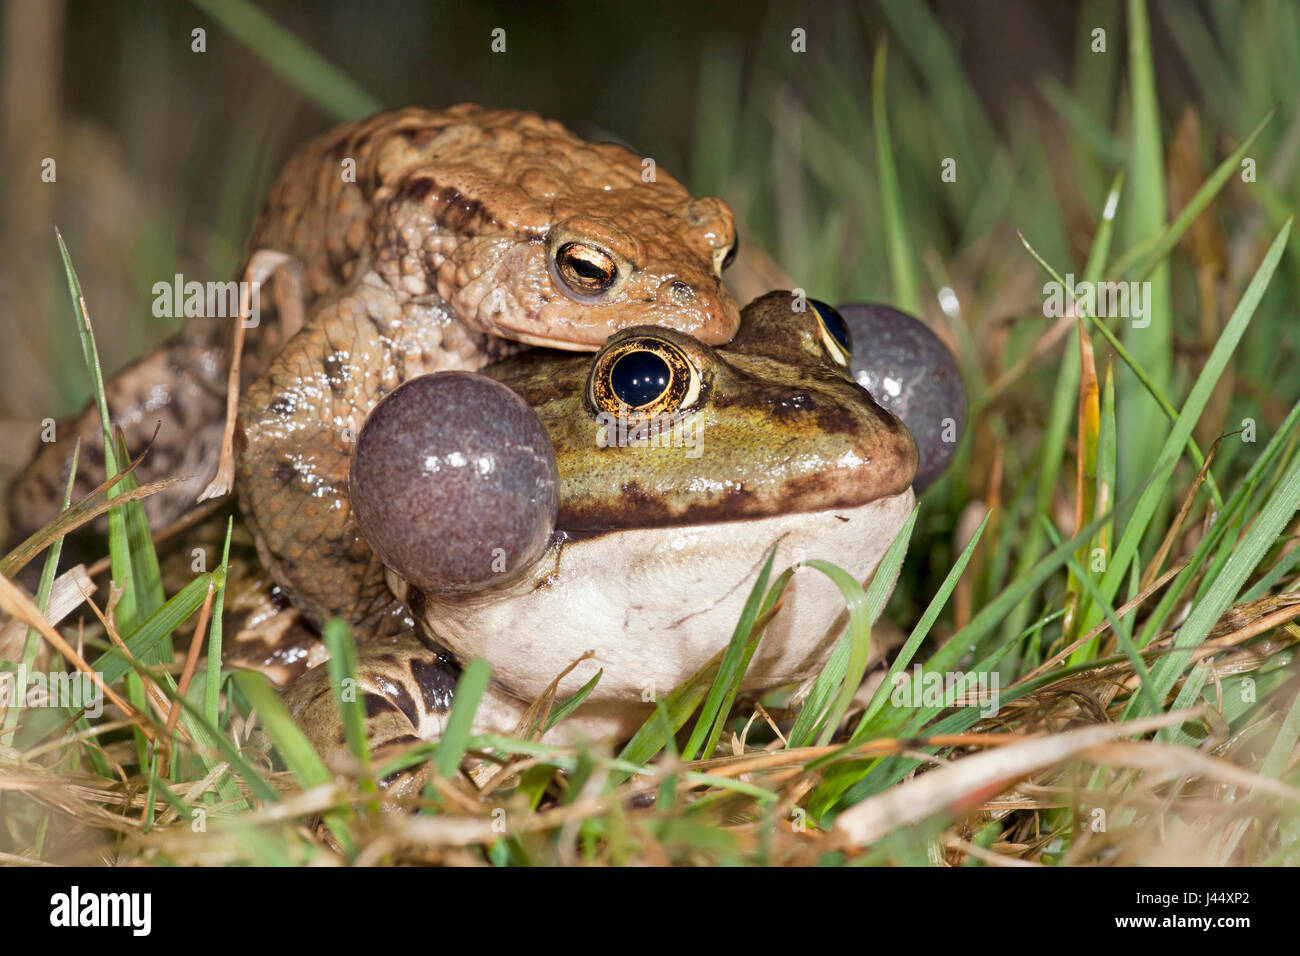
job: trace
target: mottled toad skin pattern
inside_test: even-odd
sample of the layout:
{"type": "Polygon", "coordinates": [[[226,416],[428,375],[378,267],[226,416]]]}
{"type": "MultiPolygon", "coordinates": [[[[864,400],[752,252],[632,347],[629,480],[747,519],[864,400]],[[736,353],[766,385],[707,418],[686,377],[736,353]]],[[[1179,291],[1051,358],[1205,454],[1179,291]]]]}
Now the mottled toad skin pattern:
{"type": "Polygon", "coordinates": [[[303,251],[305,288],[327,299],[240,399],[236,489],[265,563],[294,602],[316,623],[339,614],[367,633],[382,634],[406,623],[351,515],[346,484],[351,448],[368,412],[382,396],[408,378],[444,369],[474,370],[519,348],[508,339],[594,351],[614,330],[639,323],[675,327],[709,342],[725,342],[739,326],[739,312],[720,284],[721,262],[735,241],[731,211],[716,199],[693,200],[681,185],[661,171],[653,183],[642,182],[640,158],[618,146],[586,144],[558,124],[530,114],[462,106],[440,113],[409,109],[342,128],[291,159],[272,194],[255,244],[303,251]],[[558,290],[548,251],[569,238],[591,241],[610,251],[626,274],[608,300],[580,302],[558,290]],[[338,175],[342,162],[356,157],[355,182],[338,175]]]}
{"type": "MultiPolygon", "coordinates": [[[[695,199],[661,168],[652,183],[642,181],[642,158],[614,144],[587,144],[555,122],[531,113],[463,104],[439,112],[411,107],[342,126],[303,146],[287,161],[249,238],[248,253],[275,249],[295,259],[302,287],[289,289],[308,321],[289,350],[276,299],[289,284],[277,276],[272,296],[263,289],[261,323],[249,332],[243,359],[242,435],[236,488],[273,574],[315,622],[340,612],[359,623],[382,618],[380,591],[333,593],[339,562],[367,561],[340,490],[350,437],[378,398],[405,377],[445,368],[473,370],[513,349],[500,339],[592,351],[617,328],[646,323],[679,328],[707,342],[724,343],[736,331],[740,312],[720,284],[721,264],[736,241],[731,210],[719,199],[695,199]],[[598,302],[578,302],[557,290],[549,258],[558,242],[585,238],[610,251],[624,275],[614,294],[598,302]]],[[[155,529],[181,516],[217,470],[233,320],[199,317],[152,353],[108,380],[109,408],[134,453],[143,448],[162,424],[149,455],[136,472],[141,483],[178,475],[193,476],[144,503],[155,529]]],[[[38,447],[31,463],[12,482],[7,496],[11,536],[19,540],[56,516],[75,442],[83,442],[76,495],[86,495],[105,475],[98,412],[90,406],[58,427],[58,440],[38,447]]]]}
{"type": "MultiPolygon", "coordinates": [[[[741,331],[729,345],[714,349],[673,330],[636,327],[616,333],[597,357],[537,351],[506,359],[482,370],[523,397],[535,410],[554,448],[560,483],[557,528],[551,548],[529,569],[478,589],[456,594],[422,591],[390,569],[387,580],[417,620],[417,631],[372,641],[360,650],[369,740],[377,749],[438,736],[445,721],[445,707],[423,707],[420,686],[453,684],[458,660],[481,656],[493,666],[493,680],[477,711],[476,732],[508,731],[538,696],[542,686],[593,647],[606,675],[566,725],[589,737],[628,732],[639,722],[644,681],[671,688],[654,663],[692,649],[688,637],[719,594],[702,601],[685,593],[694,582],[725,591],[726,565],[737,560],[714,549],[724,540],[754,538],[738,548],[754,575],[778,532],[765,519],[784,517],[835,525],[873,501],[898,501],[897,524],[855,528],[854,536],[876,534],[881,553],[912,506],[910,487],[919,460],[911,433],[828,355],[816,317],[788,292],[773,292],[746,306],[741,331]],[[644,336],[671,343],[688,356],[699,377],[699,398],[686,414],[698,427],[700,453],[597,441],[598,417],[587,386],[625,339],[644,336]],[[700,554],[663,547],[667,539],[657,537],[667,587],[643,588],[628,582],[618,560],[658,562],[646,550],[643,531],[675,528],[721,531],[700,554]],[[589,589],[624,607],[623,627],[586,615],[589,589]],[[578,606],[556,623],[529,601],[541,591],[578,606]],[[486,628],[493,636],[486,647],[475,623],[482,611],[505,607],[508,624],[486,628]],[[644,633],[637,625],[655,618],[646,608],[661,606],[677,620],[671,633],[660,627],[644,633]],[[582,563],[582,575],[563,569],[573,548],[599,548],[598,560],[582,563]],[[611,646],[627,653],[616,661],[611,646]]],[[[345,765],[347,750],[325,667],[316,667],[288,687],[285,700],[304,731],[331,763],[345,765]]],[[[771,686],[804,676],[752,667],[751,678],[771,686]]],[[[784,665],[802,655],[780,653],[769,630],[764,651],[784,665]]],[[[393,794],[418,792],[418,778],[389,782],[393,794]]],[[[786,593],[787,617],[800,601],[786,593]]]]}
{"type": "Polygon", "coordinates": [[[472,329],[543,345],[594,350],[610,332],[629,325],[653,324],[676,328],[713,345],[728,341],[739,324],[739,310],[721,285],[719,265],[736,240],[730,207],[716,198],[693,199],[679,182],[659,168],[652,183],[642,182],[642,158],[615,144],[587,144],[558,123],[527,112],[485,109],[464,104],[439,112],[410,108],[346,126],[304,146],[288,163],[271,192],[251,247],[290,250],[305,263],[307,289],[324,296],[372,268],[395,292],[416,296],[437,292],[472,329]],[[565,237],[592,239],[628,263],[632,274],[615,297],[581,307],[555,289],[547,268],[547,245],[565,237]],[[355,159],[355,180],[340,175],[343,162],[355,159]]]}

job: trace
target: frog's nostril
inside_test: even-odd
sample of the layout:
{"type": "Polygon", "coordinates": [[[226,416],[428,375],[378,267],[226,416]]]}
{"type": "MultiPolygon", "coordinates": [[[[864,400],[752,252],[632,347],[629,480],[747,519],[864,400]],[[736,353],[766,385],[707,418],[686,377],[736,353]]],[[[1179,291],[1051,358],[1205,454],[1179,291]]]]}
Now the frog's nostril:
{"type": "Polygon", "coordinates": [[[805,391],[798,391],[782,397],[777,403],[778,407],[783,411],[792,411],[805,410],[812,407],[813,403],[811,395],[805,391]]]}

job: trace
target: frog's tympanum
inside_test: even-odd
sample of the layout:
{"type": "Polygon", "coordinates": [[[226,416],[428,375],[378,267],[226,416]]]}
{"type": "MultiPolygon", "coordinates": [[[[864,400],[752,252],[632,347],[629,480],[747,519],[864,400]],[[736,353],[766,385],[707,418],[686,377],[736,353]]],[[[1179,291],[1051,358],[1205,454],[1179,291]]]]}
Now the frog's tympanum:
{"type": "MultiPolygon", "coordinates": [[[[799,312],[790,293],[770,293],[748,306],[737,338],[716,349],[678,331],[641,325],[615,333],[594,358],[530,352],[484,370],[531,405],[553,446],[558,477],[558,508],[546,492],[548,469],[526,464],[535,449],[512,448],[499,459],[464,452],[438,428],[437,390],[403,386],[381,402],[360,438],[351,491],[364,528],[391,538],[373,544],[388,561],[387,581],[418,619],[418,635],[381,640],[362,648],[359,673],[376,743],[438,735],[454,681],[452,660],[487,659],[493,683],[479,711],[479,730],[511,731],[528,706],[580,656],[593,652],[559,682],[561,700],[601,672],[591,696],[546,738],[619,738],[645,718],[654,695],[667,695],[725,647],[772,545],[784,561],[816,557],[836,563],[861,581],[867,579],[911,512],[918,453],[909,431],[850,377],[848,331],[835,311],[814,303],[799,312]],[[465,587],[464,553],[439,558],[453,525],[521,488],[534,497],[533,516],[555,514],[553,534],[538,548],[531,532],[477,542],[478,564],[503,570],[465,587]],[[430,487],[448,479],[458,483],[454,493],[429,495],[430,487]]],[[[742,686],[760,688],[798,682],[819,672],[844,627],[843,602],[836,587],[818,571],[801,568],[765,633],[742,686]]],[[[326,674],[317,667],[289,689],[288,698],[299,721],[320,746],[336,751],[343,741],[326,674]]]]}
{"type": "MultiPolygon", "coordinates": [[[[442,369],[476,369],[524,343],[594,352],[614,330],[647,323],[679,329],[709,343],[725,343],[735,332],[740,314],[719,279],[736,245],[731,210],[717,199],[695,199],[663,168],[644,178],[642,157],[614,144],[590,144],[534,113],[461,105],[437,112],[411,107],[342,126],[303,146],[286,164],[251,235],[243,278],[275,274],[243,355],[236,486],[270,572],[316,624],[337,613],[365,627],[392,611],[377,567],[351,521],[345,488],[351,441],[375,401],[407,378],[442,369]],[[370,563],[364,591],[337,588],[330,564],[370,563]]],[[[136,477],[195,476],[145,503],[155,528],[177,517],[217,472],[234,319],[193,318],[181,333],[107,383],[109,407],[135,452],[163,425],[136,477]]],[[[63,426],[10,486],[10,531],[22,537],[55,517],[74,443],[82,440],[78,495],[103,480],[102,431],[94,406],[63,426]]]]}

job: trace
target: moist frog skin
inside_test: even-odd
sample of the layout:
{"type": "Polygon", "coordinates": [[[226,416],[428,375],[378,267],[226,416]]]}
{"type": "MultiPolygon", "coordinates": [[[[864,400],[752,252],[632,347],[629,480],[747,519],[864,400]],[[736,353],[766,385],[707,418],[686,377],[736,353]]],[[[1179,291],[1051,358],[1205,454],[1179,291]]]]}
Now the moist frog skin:
{"type": "MultiPolygon", "coordinates": [[[[388,583],[418,620],[417,632],[369,643],[360,650],[359,676],[376,745],[440,734],[457,662],[480,656],[492,666],[493,681],[479,712],[477,731],[508,731],[560,673],[591,651],[558,685],[559,699],[573,693],[600,671],[602,676],[587,700],[546,739],[618,739],[644,720],[655,694],[666,695],[725,646],[772,544],[779,545],[778,559],[823,558],[866,580],[911,513],[918,451],[908,430],[850,377],[848,336],[834,310],[818,305],[796,312],[790,292],[774,292],[748,305],[736,340],[718,349],[671,330],[637,326],[613,335],[595,358],[534,353],[488,367],[486,374],[510,387],[534,410],[555,453],[555,523],[537,554],[494,581],[489,574],[476,587],[438,587],[440,526],[454,518],[448,513],[385,523],[392,494],[366,496],[370,465],[352,471],[353,496],[363,528],[380,529],[402,541],[372,540],[378,555],[404,554],[403,565],[386,567],[388,583]],[[690,458],[685,448],[609,442],[601,417],[622,403],[629,414],[648,408],[697,431],[701,454],[690,458]],[[672,366],[661,395],[636,376],[631,391],[617,371],[628,361],[672,366]],[[427,539],[431,565],[414,555],[427,539]]],[[[795,683],[820,671],[846,621],[840,592],[819,571],[799,569],[748,670],[745,689],[795,683]]],[[[437,428],[413,431],[384,405],[406,402],[403,388],[379,405],[359,440],[358,463],[369,441],[385,440],[384,476],[423,481],[421,463],[441,453],[437,428]]],[[[286,693],[294,714],[317,745],[332,753],[344,745],[326,674],[320,667],[301,677],[286,693]]],[[[447,409],[415,408],[435,418],[447,409]]]]}
{"type": "MultiPolygon", "coordinates": [[[[267,566],[287,592],[297,592],[317,625],[332,613],[370,624],[392,608],[372,605],[376,594],[343,594],[315,585],[299,535],[313,521],[337,553],[365,552],[345,511],[319,506],[346,493],[348,440],[376,400],[407,377],[441,369],[475,369],[526,343],[592,352],[619,327],[647,323],[679,328],[710,343],[726,342],[735,332],[740,312],[720,282],[737,240],[731,210],[718,199],[696,198],[662,168],[650,184],[641,179],[641,157],[618,145],[586,143],[558,123],[533,113],[463,104],[440,110],[405,108],[340,126],[300,147],[284,165],[251,232],[238,278],[266,280],[259,325],[248,331],[240,371],[242,444],[234,477],[267,566]]],[[[171,339],[105,382],[109,409],[133,453],[152,445],[135,476],[143,483],[174,475],[188,479],[145,501],[152,525],[159,529],[183,514],[227,462],[221,452],[235,319],[195,318],[171,339]]],[[[82,497],[103,480],[102,428],[94,405],[57,427],[58,441],[40,445],[7,490],[11,533],[18,541],[56,517],[75,443],[82,442],[75,497],[82,497]]]]}

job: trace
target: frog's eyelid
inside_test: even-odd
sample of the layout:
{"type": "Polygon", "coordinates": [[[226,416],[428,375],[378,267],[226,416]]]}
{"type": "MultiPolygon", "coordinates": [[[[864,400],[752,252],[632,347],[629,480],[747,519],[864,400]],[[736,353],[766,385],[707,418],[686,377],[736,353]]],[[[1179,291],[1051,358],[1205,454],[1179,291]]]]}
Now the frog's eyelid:
{"type": "Polygon", "coordinates": [[[838,344],[826,329],[823,326],[820,330],[821,339],[825,350],[836,363],[846,368],[850,367],[850,363],[849,356],[840,348],[838,344]]]}

